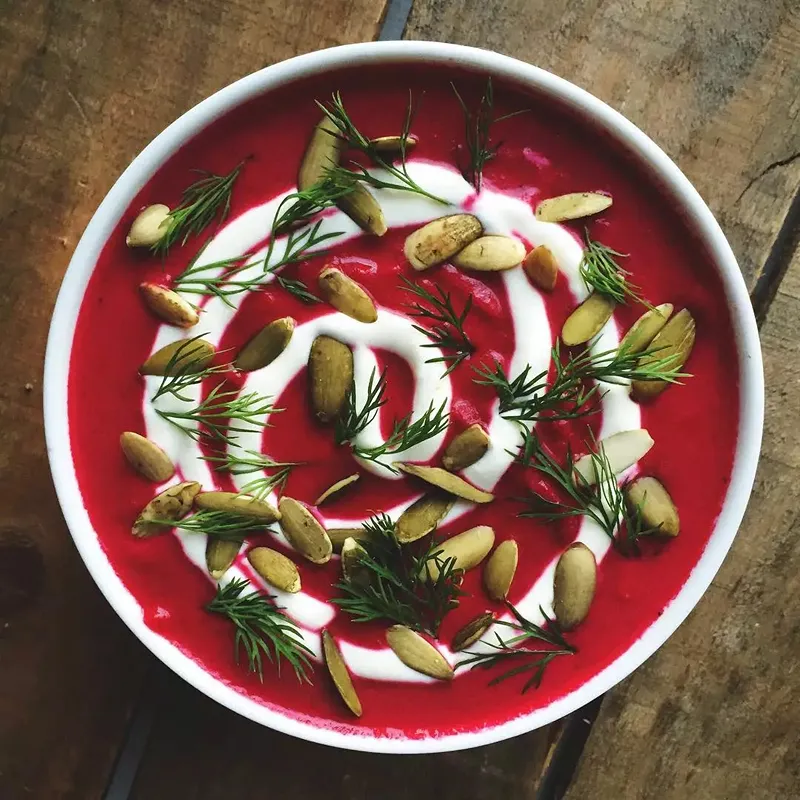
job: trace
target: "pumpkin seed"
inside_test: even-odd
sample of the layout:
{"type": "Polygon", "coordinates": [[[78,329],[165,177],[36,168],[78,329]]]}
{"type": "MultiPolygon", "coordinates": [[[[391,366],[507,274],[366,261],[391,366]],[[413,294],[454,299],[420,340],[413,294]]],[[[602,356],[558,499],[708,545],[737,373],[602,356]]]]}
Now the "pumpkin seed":
{"type": "Polygon", "coordinates": [[[263,580],[275,588],[288,593],[298,593],[301,588],[301,578],[297,567],[293,561],[281,553],[270,548],[261,546],[253,548],[248,552],[248,561],[263,580]]]}
{"type": "Polygon", "coordinates": [[[182,328],[190,328],[199,322],[199,316],[195,307],[173,290],[153,283],[141,283],[140,292],[148,308],[158,317],[164,321],[182,328]]]}
{"type": "Polygon", "coordinates": [[[481,223],[475,216],[467,214],[457,214],[436,219],[410,234],[405,241],[404,251],[407,259],[414,269],[421,271],[437,265],[449,259],[482,234],[483,230],[481,223]]]}
{"type": "Polygon", "coordinates": [[[569,546],[562,554],[557,563],[554,576],[554,613],[561,628],[567,631],[571,630],[581,623],[587,616],[595,593],[597,569],[595,557],[591,550],[583,543],[577,542],[569,546]]]}
{"type": "Polygon", "coordinates": [[[669,537],[676,537],[680,531],[680,521],[678,511],[671,497],[663,485],[656,479],[652,477],[641,477],[626,486],[624,492],[627,505],[631,512],[637,511],[644,525],[650,529],[658,529],[658,534],[669,537]]]}
{"type": "Polygon", "coordinates": [[[160,241],[167,232],[170,226],[171,220],[169,207],[163,204],[154,204],[143,209],[134,220],[126,238],[126,246],[131,247],[142,247],[151,246],[160,241]]]}
{"type": "Polygon", "coordinates": [[[308,365],[311,388],[311,401],[317,418],[324,423],[330,423],[338,418],[343,408],[347,394],[353,382],[353,354],[348,346],[328,336],[318,336],[313,342],[310,352],[308,365]]]}
{"type": "Polygon", "coordinates": [[[441,468],[397,462],[396,466],[405,473],[419,478],[451,494],[476,503],[488,503],[494,500],[494,495],[479,489],[461,478],[441,468]]]}
{"type": "MultiPolygon", "coordinates": [[[[370,146],[377,152],[381,154],[400,154],[403,146],[403,137],[398,134],[393,136],[386,136],[374,138],[370,140],[370,146]]],[[[415,147],[418,142],[417,136],[410,135],[405,138],[405,149],[407,153],[415,147]]]]}
{"type": "Polygon", "coordinates": [[[541,289],[548,292],[553,290],[556,284],[559,270],[558,264],[552,251],[546,245],[539,245],[530,251],[523,261],[523,269],[534,284],[541,289]]]}
{"type": "Polygon", "coordinates": [[[620,343],[619,349],[631,353],[638,353],[646,349],[651,343],[654,338],[666,324],[673,311],[673,304],[665,303],[646,311],[629,329],[620,343]]]}
{"type": "Polygon", "coordinates": [[[183,374],[197,373],[203,371],[211,362],[215,354],[215,349],[213,345],[201,339],[189,340],[182,339],[164,346],[150,356],[142,365],[139,370],[140,374],[160,376],[173,375],[180,371],[183,374]]]}
{"type": "Polygon", "coordinates": [[[333,496],[339,493],[360,479],[360,474],[355,473],[336,482],[322,493],[315,502],[315,506],[320,506],[333,496]]]}
{"type": "MultiPolygon", "coordinates": [[[[617,474],[627,469],[641,459],[652,447],[654,442],[646,429],[634,429],[627,431],[623,431],[604,438],[598,444],[598,453],[601,447],[612,473],[617,474]]],[[[591,455],[587,454],[578,459],[575,463],[574,468],[591,486],[597,482],[597,476],[594,461],[591,455]]]]}
{"type": "Polygon", "coordinates": [[[345,540],[341,550],[341,558],[342,572],[344,577],[347,582],[357,585],[364,586],[370,583],[371,577],[370,570],[361,563],[361,557],[367,553],[364,547],[358,543],[356,539],[350,537],[345,540]]]}
{"type": "Polygon", "coordinates": [[[354,528],[331,528],[327,530],[328,535],[332,545],[333,552],[340,553],[343,547],[344,543],[348,538],[352,538],[357,541],[362,539],[369,538],[369,533],[362,526],[354,528]]]}
{"type": "Polygon", "coordinates": [[[344,144],[343,140],[337,136],[338,130],[326,115],[314,128],[308,144],[299,169],[297,185],[300,191],[304,191],[321,182],[331,168],[338,165],[344,144]]]}
{"type": "Polygon", "coordinates": [[[175,472],[174,466],[168,455],[154,442],[134,432],[126,431],[121,434],[120,443],[124,456],[134,469],[146,478],[155,482],[162,483],[172,478],[175,472]]]}
{"type": "Polygon", "coordinates": [[[451,645],[451,650],[458,652],[465,650],[480,639],[487,631],[494,621],[494,614],[490,612],[485,612],[474,618],[460,629],[453,637],[451,645]]]}
{"type": "Polygon", "coordinates": [[[500,543],[487,562],[483,575],[485,587],[490,598],[497,601],[504,600],[507,596],[515,574],[518,562],[518,545],[512,538],[500,543]]]}
{"type": "Polygon", "coordinates": [[[351,676],[337,644],[328,630],[324,629],[321,636],[323,653],[327,669],[337,690],[348,709],[357,717],[362,717],[362,706],[352,682],[351,676]]]}
{"type": "Polygon", "coordinates": [[[249,372],[263,368],[275,360],[287,347],[292,337],[296,323],[292,317],[284,317],[270,322],[246,343],[237,356],[234,365],[240,371],[249,372]]]}
{"type": "Polygon", "coordinates": [[[352,318],[364,323],[374,323],[377,319],[377,310],[375,304],[370,296],[361,285],[344,274],[341,270],[334,268],[325,268],[319,273],[318,280],[321,295],[328,303],[341,312],[352,318]]]}
{"type": "Polygon", "coordinates": [[[290,497],[282,497],[279,503],[279,510],[281,514],[280,525],[285,536],[293,547],[312,563],[323,564],[330,560],[332,549],[331,542],[326,531],[305,505],[290,497]]]}
{"type": "Polygon", "coordinates": [[[266,523],[270,523],[280,519],[281,515],[279,511],[269,503],[251,495],[224,491],[200,492],[194,499],[194,504],[198,509],[222,511],[250,518],[266,523]]]}
{"type": "MultiPolygon", "coordinates": [[[[696,330],[695,322],[690,312],[684,308],[672,317],[654,338],[650,345],[651,354],[643,357],[639,363],[639,367],[645,367],[665,358],[670,358],[669,367],[673,369],[679,369],[683,367],[693,348],[696,330]]],[[[657,380],[653,381],[633,381],[632,390],[634,397],[641,399],[652,397],[659,394],[671,384],[665,381],[657,380]]]]}
{"type": "Polygon", "coordinates": [[[616,304],[613,300],[601,294],[592,293],[569,315],[562,328],[561,337],[564,344],[570,347],[587,342],[598,334],[611,317],[616,304]]]}
{"type": "Polygon", "coordinates": [[[455,437],[446,448],[442,458],[443,467],[449,471],[456,472],[466,468],[478,461],[487,451],[490,443],[488,435],[480,424],[476,423],[469,426],[455,437]]]}
{"type": "Polygon", "coordinates": [[[402,512],[395,525],[395,535],[400,544],[406,544],[417,540],[432,532],[443,518],[449,513],[455,501],[451,495],[441,492],[437,492],[422,496],[402,512]]]}
{"type": "Polygon", "coordinates": [[[214,580],[220,580],[234,562],[240,550],[243,540],[225,539],[209,536],[207,538],[205,556],[207,569],[214,580]]]}
{"type": "Polygon", "coordinates": [[[452,258],[452,263],[463,269],[492,272],[508,270],[519,265],[525,257],[525,248],[519,240],[509,237],[498,235],[485,235],[471,242],[452,258]]]}
{"type": "MultiPolygon", "coordinates": [[[[481,563],[493,546],[495,537],[492,527],[482,525],[474,527],[446,540],[437,548],[438,558],[442,563],[450,559],[454,560],[453,568],[463,571],[467,571],[481,563]]],[[[434,581],[439,577],[440,569],[435,561],[430,561],[427,566],[429,577],[434,581]]]]}
{"type": "Polygon", "coordinates": [[[183,482],[167,488],[152,499],[140,513],[132,528],[132,533],[138,537],[145,537],[166,531],[165,525],[151,523],[151,520],[164,520],[177,521],[183,518],[191,509],[193,500],[201,488],[199,482],[183,482]]]}
{"type": "Polygon", "coordinates": [[[544,200],[538,205],[535,213],[538,220],[548,222],[559,222],[587,217],[601,212],[608,208],[612,205],[612,196],[604,194],[588,192],[584,193],[571,193],[544,200]]]}
{"type": "Polygon", "coordinates": [[[443,656],[433,645],[420,635],[406,626],[400,625],[394,625],[387,630],[386,639],[389,646],[403,663],[410,668],[425,675],[442,680],[452,680],[454,676],[453,669],[443,656]]]}
{"type": "Polygon", "coordinates": [[[338,207],[346,214],[364,231],[377,236],[383,236],[388,230],[383,212],[377,200],[362,183],[356,183],[351,191],[339,198],[337,202],[338,207]]]}

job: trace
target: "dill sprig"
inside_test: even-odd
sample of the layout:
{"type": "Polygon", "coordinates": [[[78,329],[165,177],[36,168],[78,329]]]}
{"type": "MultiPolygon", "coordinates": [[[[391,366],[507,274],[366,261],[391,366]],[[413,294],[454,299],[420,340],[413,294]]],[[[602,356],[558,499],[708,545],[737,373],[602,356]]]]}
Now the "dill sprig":
{"type": "Polygon", "coordinates": [[[304,190],[299,190],[286,196],[279,205],[271,229],[271,234],[273,238],[282,234],[291,229],[307,222],[318,213],[335,205],[337,201],[353,191],[354,185],[352,181],[337,181],[334,176],[327,175],[321,181],[304,190]]]}
{"type": "Polygon", "coordinates": [[[382,188],[413,192],[445,205],[447,201],[429,192],[418,185],[410,176],[407,165],[408,142],[414,115],[413,100],[410,92],[403,126],[400,138],[400,160],[398,164],[385,159],[383,154],[379,152],[369,138],[365,137],[353,122],[345,108],[340,93],[336,91],[328,103],[316,102],[319,107],[336,128],[340,139],[349,147],[364,154],[375,164],[387,172],[394,180],[385,180],[371,173],[362,165],[353,162],[353,169],[335,165],[328,174],[336,183],[345,184],[349,181],[359,181],[375,188],[382,188]]]}
{"type": "Polygon", "coordinates": [[[503,142],[491,145],[491,126],[495,123],[526,112],[526,108],[495,118],[493,114],[494,99],[492,81],[490,76],[476,112],[470,111],[455,85],[450,83],[464,115],[466,149],[469,156],[469,164],[459,165],[463,176],[478,192],[481,190],[483,169],[486,163],[495,157],[503,142]]]}
{"type": "Polygon", "coordinates": [[[475,370],[479,377],[474,382],[494,387],[500,401],[500,415],[518,421],[559,420],[574,419],[598,411],[598,405],[592,402],[600,392],[600,386],[596,383],[590,386],[591,381],[618,384],[642,380],[660,380],[675,384],[690,374],[679,371],[676,355],[657,357],[658,349],[649,349],[642,352],[634,352],[626,348],[613,349],[594,354],[588,349],[576,355],[568,351],[564,361],[558,340],[551,352],[554,371],[552,383],[549,379],[549,368],[533,375],[531,365],[526,365],[516,378],[510,379],[501,365],[495,360],[494,369],[484,366],[475,370]]]}
{"type": "Polygon", "coordinates": [[[154,253],[165,255],[178,240],[183,246],[191,235],[198,235],[219,215],[220,223],[224,221],[230,210],[230,204],[233,187],[245,163],[243,161],[228,174],[223,176],[202,170],[192,170],[203,176],[184,190],[180,204],[169,215],[170,222],[166,232],[151,248],[154,253]]]}
{"type": "Polygon", "coordinates": [[[463,361],[476,351],[464,329],[465,320],[472,307],[472,296],[468,295],[462,313],[456,312],[449,293],[436,286],[438,297],[421,286],[410,281],[403,277],[404,289],[427,303],[427,307],[416,301],[408,305],[412,316],[431,321],[431,327],[427,328],[414,324],[415,329],[430,338],[431,342],[422,347],[440,347],[452,351],[427,360],[426,363],[443,363],[448,364],[443,376],[448,375],[463,361]]]}
{"type": "Polygon", "coordinates": [[[194,343],[203,338],[207,334],[200,334],[184,341],[171,356],[164,368],[164,374],[157,389],[151,398],[151,403],[169,394],[184,402],[194,402],[193,398],[186,396],[185,392],[190,388],[196,386],[209,377],[226,372],[228,368],[223,365],[206,367],[207,358],[203,350],[193,347],[194,343]]]}
{"type": "Polygon", "coordinates": [[[235,278],[244,270],[260,266],[260,261],[248,261],[247,256],[235,257],[197,266],[197,258],[179,275],[174,280],[172,287],[185,293],[217,297],[233,309],[234,305],[228,297],[259,288],[264,281],[261,273],[252,279],[240,280],[235,278]],[[221,274],[207,274],[218,270],[222,270],[221,274]]]}
{"type": "Polygon", "coordinates": [[[259,534],[271,529],[268,525],[252,517],[226,511],[202,509],[197,511],[191,515],[179,520],[155,519],[147,522],[169,528],[180,529],[190,533],[204,534],[218,539],[233,540],[237,541],[249,535],[259,534]]]}
{"type": "Polygon", "coordinates": [[[572,451],[568,447],[565,465],[560,465],[541,444],[534,431],[523,429],[523,443],[516,459],[525,466],[534,467],[559,488],[564,500],[547,500],[535,494],[529,499],[530,509],[521,513],[521,517],[538,518],[554,520],[577,516],[586,516],[593,520],[609,537],[620,552],[627,553],[635,549],[639,538],[656,533],[656,529],[648,529],[642,521],[640,509],[629,509],[615,473],[602,444],[593,440],[589,453],[596,481],[592,484],[576,469],[572,451]]]}
{"type": "Polygon", "coordinates": [[[621,253],[591,238],[585,229],[585,247],[579,267],[580,274],[588,288],[619,303],[623,303],[630,299],[652,309],[653,307],[641,294],[641,289],[628,280],[629,272],[622,268],[616,259],[626,258],[627,254],[621,253]]]}
{"type": "Polygon", "coordinates": [[[415,630],[427,632],[435,636],[445,615],[457,602],[462,593],[457,585],[462,572],[456,569],[454,558],[441,559],[441,546],[438,542],[401,545],[396,538],[394,523],[385,513],[370,518],[363,526],[368,535],[358,543],[364,548],[359,557],[359,574],[367,577],[363,580],[352,581],[344,580],[335,585],[344,595],[332,601],[352,616],[354,622],[366,622],[382,620],[403,624],[415,630]],[[432,581],[428,568],[434,565],[439,569],[438,577],[432,581]]]}
{"type": "Polygon", "coordinates": [[[449,413],[445,411],[446,400],[437,409],[432,402],[424,414],[411,423],[411,414],[395,421],[391,432],[384,442],[373,447],[367,447],[351,444],[353,454],[357,457],[377,463],[395,473],[399,472],[393,465],[380,460],[388,455],[394,455],[407,450],[437,435],[447,429],[449,422],[449,413]]]}
{"type": "Polygon", "coordinates": [[[313,670],[310,659],[312,652],[303,640],[302,634],[294,623],[274,603],[274,596],[243,592],[251,586],[247,580],[234,579],[224,587],[218,586],[216,595],[206,607],[208,611],[228,618],[235,627],[234,645],[235,659],[239,663],[240,648],[244,648],[248,661],[249,672],[257,672],[263,683],[262,652],[271,663],[275,663],[280,677],[282,661],[288,662],[300,682],[311,683],[308,672],[313,670]]]}
{"type": "Polygon", "coordinates": [[[505,626],[521,633],[505,641],[496,631],[496,643],[481,639],[481,643],[492,648],[491,652],[481,653],[468,652],[469,658],[462,660],[456,665],[456,669],[467,666],[471,669],[478,668],[488,669],[498,665],[510,665],[523,659],[523,662],[490,680],[489,685],[496,685],[508,679],[527,672],[533,673],[522,687],[522,693],[527,692],[530,688],[539,686],[548,664],[560,655],[574,655],[578,649],[566,641],[560,628],[555,620],[550,618],[540,606],[540,610],[546,621],[544,627],[535,624],[524,617],[510,602],[506,601],[506,605],[515,618],[517,622],[495,621],[494,625],[505,626]],[[519,647],[519,644],[541,642],[549,646],[519,647]]]}
{"type": "Polygon", "coordinates": [[[301,462],[281,462],[275,461],[265,454],[255,451],[236,448],[221,455],[205,455],[201,456],[204,460],[216,464],[214,470],[227,472],[233,475],[240,475],[264,472],[265,474],[248,482],[241,490],[241,494],[248,494],[263,500],[271,491],[278,491],[283,489],[293,468],[301,462]],[[238,449],[243,455],[237,454],[238,449]]]}
{"type": "Polygon", "coordinates": [[[350,442],[372,422],[380,409],[386,402],[385,396],[386,386],[386,369],[377,377],[377,372],[374,368],[371,373],[363,406],[359,408],[356,385],[354,380],[347,393],[343,412],[336,424],[335,434],[336,444],[342,444],[350,442]]]}

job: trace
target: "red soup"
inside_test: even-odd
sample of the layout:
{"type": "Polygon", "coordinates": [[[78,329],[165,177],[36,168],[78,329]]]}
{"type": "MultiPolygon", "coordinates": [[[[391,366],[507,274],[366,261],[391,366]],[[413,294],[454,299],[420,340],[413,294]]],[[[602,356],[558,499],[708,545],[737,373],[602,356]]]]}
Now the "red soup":
{"type": "Polygon", "coordinates": [[[601,132],[536,95],[499,83],[489,95],[486,77],[446,69],[377,67],[325,74],[252,100],[209,125],[163,165],[138,194],[102,251],[82,303],[70,365],[69,424],[77,477],[92,524],[115,571],[140,605],[147,625],[235,690],[281,713],[318,724],[382,736],[433,737],[496,725],[544,706],[580,686],[630,647],[680,590],[711,536],[731,475],[738,417],[735,340],[719,276],[683,220],[644,171],[601,132]],[[201,490],[255,493],[284,513],[280,521],[161,506],[142,537],[131,532],[138,515],[167,485],[198,480],[201,490]],[[298,625],[295,639],[270,631],[295,656],[297,636],[312,650],[301,682],[284,658],[251,672],[246,650],[234,653],[234,625],[253,589],[262,595],[259,618],[298,625]],[[160,202],[175,210],[200,169],[224,177],[242,164],[232,183],[209,178],[163,226],[172,230],[154,246],[125,246],[132,222],[143,208],[160,202]],[[140,366],[164,344],[199,336],[217,349],[213,361],[177,376],[142,376],[140,366]],[[146,436],[166,452],[176,476],[162,486],[137,472],[119,448],[125,430],[146,436]],[[338,645],[364,713],[357,717],[344,704],[319,657],[322,627],[338,645]],[[196,307],[199,321],[187,329],[158,318],[139,286],[145,283],[174,290],[196,307]],[[421,497],[431,498],[430,519],[416,542],[397,544],[402,509],[421,497]],[[398,463],[441,468],[451,442],[473,425],[459,472],[407,474],[398,463]],[[671,304],[670,318],[651,311],[640,355],[618,341],[651,305],[671,304]],[[453,652],[453,637],[484,611],[500,619],[463,652],[453,652]],[[209,533],[236,541],[226,561],[212,578],[204,558],[209,533]],[[338,554],[343,528],[360,529],[366,520],[373,536],[359,539],[347,579],[338,554]],[[314,101],[324,102],[341,126],[338,140],[320,131],[321,151],[306,150],[321,113],[314,101]],[[272,333],[248,370],[236,368],[242,349],[269,323],[287,318],[272,333]],[[293,562],[278,580],[247,554],[265,546],[293,562]],[[376,148],[370,137],[403,136],[409,96],[415,108],[405,151],[376,148]],[[306,192],[281,204],[289,223],[275,230],[280,199],[296,191],[302,162],[306,192]],[[219,592],[235,602],[230,615],[206,609],[219,592]],[[436,556],[438,543],[476,527],[480,530],[436,556]],[[359,479],[318,504],[326,488],[353,474],[359,479]],[[636,381],[687,372],[676,386],[636,381]],[[555,564],[576,539],[585,544],[562,561],[554,590],[555,564]],[[321,336],[334,349],[311,359],[321,336]]]}

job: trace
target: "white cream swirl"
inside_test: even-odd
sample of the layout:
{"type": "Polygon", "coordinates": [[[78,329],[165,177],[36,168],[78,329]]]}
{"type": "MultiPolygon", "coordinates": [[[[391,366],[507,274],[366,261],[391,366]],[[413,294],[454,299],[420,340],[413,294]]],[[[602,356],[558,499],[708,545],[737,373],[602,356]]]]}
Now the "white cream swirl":
{"type": "MultiPolygon", "coordinates": [[[[339,313],[324,314],[297,327],[286,350],[267,367],[249,374],[243,390],[277,397],[306,363],[312,341],[325,333],[353,347],[357,390],[362,396],[376,362],[372,348],[388,349],[406,360],[415,378],[412,416],[416,419],[432,404],[449,409],[452,396],[451,379],[441,376],[440,365],[426,363],[432,350],[419,347],[430,340],[412,327],[412,319],[382,307],[375,323],[365,325],[339,313]]],[[[547,245],[553,252],[577,302],[587,295],[578,271],[582,249],[573,236],[559,225],[538,221],[528,203],[509,195],[485,189],[476,199],[471,186],[449,166],[413,161],[408,168],[415,182],[450,202],[448,207],[415,194],[393,190],[374,190],[390,228],[422,223],[446,214],[467,210],[481,220],[487,233],[521,236],[533,243],[547,245]]],[[[535,374],[548,368],[552,339],[543,298],[519,268],[503,273],[515,338],[515,348],[509,372],[512,379],[529,363],[535,374]]],[[[159,443],[178,466],[181,478],[199,481],[205,489],[215,488],[214,478],[195,441],[159,416],[150,400],[159,378],[147,378],[143,407],[148,437],[159,443]]],[[[223,227],[207,246],[195,265],[212,264],[255,248],[269,229],[283,195],[250,209],[223,227]]],[[[518,426],[500,416],[496,406],[488,425],[491,447],[482,459],[464,472],[467,479],[490,491],[508,469],[520,440],[518,426]]],[[[343,640],[340,647],[353,674],[379,680],[430,681],[403,665],[388,648],[374,651],[343,640]]],[[[320,656],[319,632],[336,614],[334,607],[302,592],[292,595],[279,592],[278,601],[301,628],[306,643],[320,656]]],[[[623,385],[607,385],[602,400],[601,438],[640,425],[640,412],[623,385]]],[[[205,302],[197,330],[217,346],[245,296],[241,294],[230,297],[232,308],[215,296],[205,302]]],[[[547,566],[517,607],[530,620],[543,622],[539,607],[551,612],[555,561],[547,566]]],[[[329,249],[363,234],[349,218],[337,210],[324,218],[321,232],[341,232],[323,245],[329,249]]],[[[593,521],[583,518],[578,538],[592,549],[599,563],[609,548],[609,538],[593,521]]],[[[176,532],[187,558],[206,574],[204,536],[176,532]]],[[[432,457],[442,444],[443,433],[395,457],[422,462],[432,457]]],[[[613,318],[591,346],[598,352],[613,349],[620,342],[613,318]]],[[[223,580],[244,576],[261,588],[266,588],[241,555],[223,580]]],[[[237,439],[237,447],[260,451],[262,430],[258,424],[237,439]]],[[[157,334],[153,351],[186,335],[182,331],[164,324],[157,334]]],[[[382,441],[378,418],[360,435],[359,444],[370,446],[382,441]]],[[[390,480],[400,477],[367,461],[361,465],[390,480]]],[[[447,520],[457,519],[470,509],[469,503],[457,502],[447,520]]],[[[256,278],[263,269],[258,265],[236,276],[240,279],[256,278]]],[[[158,400],[159,408],[179,408],[182,402],[171,398],[158,400]]],[[[329,527],[352,525],[358,521],[324,518],[329,527]]],[[[273,259],[280,257],[286,241],[276,243],[273,259]]],[[[407,502],[387,512],[395,519],[407,502]]],[[[453,654],[442,644],[439,649],[452,661],[453,654]]],[[[266,251],[256,252],[253,261],[263,260],[266,251]]],[[[186,393],[199,399],[199,386],[186,393]]],[[[239,488],[254,476],[240,476],[239,488]]]]}

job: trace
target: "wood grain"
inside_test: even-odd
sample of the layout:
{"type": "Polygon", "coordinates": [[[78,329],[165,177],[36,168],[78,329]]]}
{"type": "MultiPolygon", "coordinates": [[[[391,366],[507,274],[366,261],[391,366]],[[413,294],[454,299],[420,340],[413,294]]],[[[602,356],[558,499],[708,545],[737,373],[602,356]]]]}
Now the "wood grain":
{"type": "Polygon", "coordinates": [[[748,284],[754,287],[800,185],[800,128],[797,86],[800,81],[800,6],[791,0],[700,2],[652,0],[493,0],[416,0],[404,37],[449,41],[494,49],[540,66],[582,86],[626,115],[661,145],[690,178],[716,214],[735,251],[748,284]]]}
{"type": "Polygon", "coordinates": [[[800,626],[800,429],[800,346],[796,332],[800,305],[800,256],[796,256],[762,330],[767,388],[767,413],[761,462],[749,511],[729,556],[705,597],[679,630],[656,655],[608,696],[586,748],[568,800],[611,796],[620,800],[681,800],[688,797],[770,799],[800,797],[800,756],[797,749],[797,698],[800,693],[800,673],[796,665],[800,626]]]}
{"type": "Polygon", "coordinates": [[[49,477],[41,420],[41,371],[49,317],[68,259],[88,219],[121,170],[156,133],[186,109],[221,86],[268,63],[320,47],[375,37],[383,12],[384,0],[329,0],[325,3],[245,0],[87,2],[56,0],[0,4],[0,221],[3,233],[3,267],[0,271],[0,336],[5,344],[4,379],[0,384],[0,498],[3,511],[0,541],[0,798],[93,798],[101,796],[150,657],[111,612],[84,569],[60,515],[49,477]]]}

